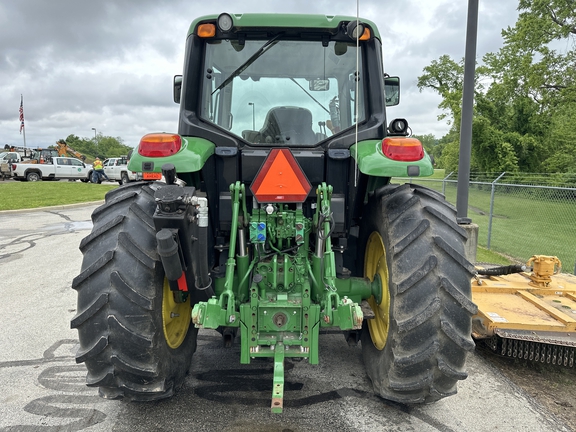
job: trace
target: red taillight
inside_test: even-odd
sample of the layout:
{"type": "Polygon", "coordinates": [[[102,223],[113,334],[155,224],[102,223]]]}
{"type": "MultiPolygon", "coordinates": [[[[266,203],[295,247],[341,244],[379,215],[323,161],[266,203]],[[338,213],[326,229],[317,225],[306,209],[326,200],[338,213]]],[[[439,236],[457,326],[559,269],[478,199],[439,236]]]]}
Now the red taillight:
{"type": "Polygon", "coordinates": [[[268,156],[250,187],[254,196],[259,203],[288,202],[294,202],[299,203],[305,201],[311,189],[311,185],[302,171],[294,157],[289,149],[273,149],[268,156]]]}
{"type": "Polygon", "coordinates": [[[393,160],[407,162],[421,160],[424,156],[423,146],[419,140],[414,138],[396,137],[387,137],[382,142],[382,151],[385,156],[393,160]]]}
{"type": "Polygon", "coordinates": [[[176,134],[170,134],[158,133],[156,134],[148,134],[141,138],[138,149],[138,153],[142,156],[149,157],[163,157],[170,156],[178,152],[181,148],[182,144],[181,137],[176,134]]]}

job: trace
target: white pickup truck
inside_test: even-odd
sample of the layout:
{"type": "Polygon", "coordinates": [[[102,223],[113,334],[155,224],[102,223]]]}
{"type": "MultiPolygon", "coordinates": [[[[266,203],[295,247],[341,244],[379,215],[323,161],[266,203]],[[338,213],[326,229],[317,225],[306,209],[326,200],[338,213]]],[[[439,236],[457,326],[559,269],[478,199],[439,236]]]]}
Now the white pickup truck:
{"type": "Polygon", "coordinates": [[[91,178],[93,169],[92,165],[85,163],[79,159],[66,157],[53,157],[52,163],[42,164],[16,163],[12,164],[12,175],[14,180],[27,181],[54,180],[65,179],[80,180],[87,183],[91,178]]]}
{"type": "Polygon", "coordinates": [[[110,180],[114,181],[118,181],[120,184],[124,184],[137,180],[137,173],[131,171],[127,169],[128,160],[126,156],[122,157],[114,158],[109,158],[103,161],[103,169],[106,174],[110,180]]]}

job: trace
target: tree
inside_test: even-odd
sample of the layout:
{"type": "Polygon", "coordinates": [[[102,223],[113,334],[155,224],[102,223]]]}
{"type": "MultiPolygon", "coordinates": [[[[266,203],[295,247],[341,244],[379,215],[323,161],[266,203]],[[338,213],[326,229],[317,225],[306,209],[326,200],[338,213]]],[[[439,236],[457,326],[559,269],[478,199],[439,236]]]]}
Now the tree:
{"type": "Polygon", "coordinates": [[[128,151],[130,151],[131,147],[124,145],[120,137],[99,136],[98,140],[97,147],[98,156],[103,157],[118,157],[123,155],[127,155],[128,151]]]}
{"type": "Polygon", "coordinates": [[[446,173],[455,172],[458,170],[459,156],[459,137],[457,132],[453,131],[442,137],[438,146],[441,150],[440,156],[436,158],[436,163],[438,168],[445,168],[446,173]]]}
{"type": "Polygon", "coordinates": [[[541,105],[542,110],[554,108],[566,98],[575,101],[576,67],[576,52],[575,48],[576,30],[576,2],[572,0],[520,0],[518,8],[521,12],[515,26],[502,31],[504,46],[498,53],[486,56],[485,60],[499,80],[507,85],[510,92],[528,96],[541,105]]]}
{"type": "Polygon", "coordinates": [[[117,157],[128,154],[131,149],[131,147],[124,145],[122,139],[119,137],[114,138],[109,136],[98,135],[98,139],[79,138],[78,136],[71,134],[65,140],[68,146],[92,159],[97,156],[103,158],[117,157]]]}
{"type": "Polygon", "coordinates": [[[428,153],[432,153],[433,150],[436,145],[437,147],[438,141],[436,138],[433,134],[419,135],[414,134],[413,137],[419,140],[422,144],[424,148],[428,153]]]}
{"type": "MultiPolygon", "coordinates": [[[[433,60],[432,63],[424,68],[424,74],[418,77],[417,85],[420,91],[426,88],[430,88],[436,91],[443,98],[438,107],[446,111],[438,117],[439,120],[446,119],[449,124],[458,129],[460,126],[464,71],[464,59],[457,62],[447,55],[443,55],[437,60],[433,60]]],[[[486,68],[482,66],[476,67],[475,84],[475,93],[479,94],[483,89],[482,80],[486,73],[486,68]]]]}
{"type": "Polygon", "coordinates": [[[565,105],[563,110],[557,113],[553,120],[551,129],[549,145],[551,149],[551,155],[543,161],[543,167],[546,172],[576,173],[576,129],[575,125],[576,113],[576,103],[565,105]]]}
{"type": "MultiPolygon", "coordinates": [[[[574,120],[576,111],[576,0],[520,0],[519,5],[520,14],[515,26],[503,30],[504,45],[499,52],[487,54],[478,68],[476,77],[472,153],[472,170],[495,171],[522,171],[526,172],[549,171],[576,171],[576,140],[574,134],[574,120]],[[480,83],[488,78],[491,82],[485,89],[480,83]]],[[[447,118],[452,127],[441,148],[442,157],[436,160],[447,169],[457,168],[457,150],[455,134],[459,135],[463,74],[463,62],[457,62],[445,55],[426,66],[418,80],[419,89],[431,88],[443,97],[439,107],[445,111],[440,118],[447,118]]]]}

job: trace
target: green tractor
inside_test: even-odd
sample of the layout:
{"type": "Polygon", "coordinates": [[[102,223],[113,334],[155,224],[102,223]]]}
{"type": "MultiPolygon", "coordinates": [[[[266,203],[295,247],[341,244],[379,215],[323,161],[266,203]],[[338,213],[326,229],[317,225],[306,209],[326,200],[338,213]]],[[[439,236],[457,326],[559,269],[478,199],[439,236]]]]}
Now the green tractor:
{"type": "Polygon", "coordinates": [[[432,162],[419,141],[411,137],[406,119],[386,119],[386,106],[399,104],[399,79],[383,72],[381,35],[372,21],[343,16],[249,14],[237,15],[224,14],[197,18],[188,31],[183,75],[174,77],[174,99],[180,106],[178,134],[159,133],[143,136],[129,163],[129,170],[141,172],[144,181],[128,184],[108,193],[104,204],[92,213],[93,231],[80,243],[83,259],[81,272],[72,283],[78,295],[78,312],[71,325],[79,331],[80,346],[75,360],[87,364],[87,385],[97,387],[102,398],[148,401],[169,397],[182,385],[191,364],[199,328],[218,330],[227,346],[239,339],[242,365],[262,356],[273,362],[272,412],[282,412],[285,358],[303,358],[313,365],[319,363],[319,339],[322,329],[340,329],[350,345],[361,344],[366,371],[378,396],[402,403],[428,403],[456,393],[456,382],[466,378],[465,361],[474,344],[471,338],[471,318],[477,308],[470,299],[473,265],[463,256],[467,234],[456,222],[455,209],[437,192],[414,184],[391,184],[392,176],[425,176],[433,174],[432,162]]]}

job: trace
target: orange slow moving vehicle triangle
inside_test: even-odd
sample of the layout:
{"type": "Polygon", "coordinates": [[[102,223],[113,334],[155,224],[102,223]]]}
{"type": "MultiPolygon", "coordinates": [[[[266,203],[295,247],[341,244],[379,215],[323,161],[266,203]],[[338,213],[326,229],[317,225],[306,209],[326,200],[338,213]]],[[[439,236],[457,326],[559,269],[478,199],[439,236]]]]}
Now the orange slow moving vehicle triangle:
{"type": "Polygon", "coordinates": [[[273,149],[262,166],[251,187],[253,193],[259,203],[286,202],[303,202],[306,198],[311,189],[311,186],[289,149],[273,149]]]}

